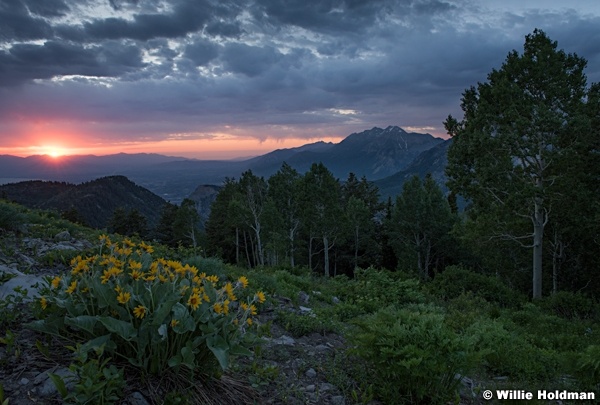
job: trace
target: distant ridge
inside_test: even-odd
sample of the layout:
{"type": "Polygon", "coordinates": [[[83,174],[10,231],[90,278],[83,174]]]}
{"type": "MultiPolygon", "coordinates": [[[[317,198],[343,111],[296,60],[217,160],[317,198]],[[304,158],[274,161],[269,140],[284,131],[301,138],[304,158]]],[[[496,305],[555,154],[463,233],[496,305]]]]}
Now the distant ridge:
{"type": "Polygon", "coordinates": [[[147,218],[149,227],[154,227],[158,223],[162,209],[166,203],[166,201],[145,188],[137,185],[123,176],[108,176],[77,185],[64,182],[46,181],[28,181],[3,185],[0,186],[0,195],[10,200],[31,208],[50,209],[63,212],[75,209],[87,225],[97,228],[105,228],[117,208],[136,209],[147,218]]]}

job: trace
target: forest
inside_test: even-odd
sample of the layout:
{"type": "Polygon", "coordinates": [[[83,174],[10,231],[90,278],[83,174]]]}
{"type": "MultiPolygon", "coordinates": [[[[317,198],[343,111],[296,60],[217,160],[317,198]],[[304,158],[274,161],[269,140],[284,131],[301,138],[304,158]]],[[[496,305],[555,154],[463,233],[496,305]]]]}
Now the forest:
{"type": "Polygon", "coordinates": [[[505,283],[535,298],[564,290],[592,294],[600,292],[600,281],[595,272],[599,267],[600,225],[600,85],[587,86],[584,71],[586,60],[563,51],[540,30],[527,36],[524,54],[510,53],[501,68],[489,74],[488,81],[466,90],[462,98],[463,119],[459,121],[450,115],[444,124],[453,141],[448,153],[447,182],[450,192],[445,196],[434,179],[415,177],[406,183],[401,194],[382,203],[376,187],[364,177],[359,179],[351,172],[347,179],[339,180],[322,164],[316,163],[303,175],[285,163],[276,174],[266,179],[247,171],[238,179],[228,179],[213,204],[210,218],[194,216],[193,202],[187,200],[180,209],[189,219],[172,220],[176,208],[166,208],[157,235],[171,235],[164,242],[197,246],[210,256],[217,256],[229,263],[250,267],[263,266],[305,266],[318,273],[329,276],[344,274],[351,276],[356,268],[372,267],[403,271],[427,281],[450,265],[459,265],[472,271],[496,276],[505,283]],[[181,235],[173,240],[173,232],[181,235]]]}

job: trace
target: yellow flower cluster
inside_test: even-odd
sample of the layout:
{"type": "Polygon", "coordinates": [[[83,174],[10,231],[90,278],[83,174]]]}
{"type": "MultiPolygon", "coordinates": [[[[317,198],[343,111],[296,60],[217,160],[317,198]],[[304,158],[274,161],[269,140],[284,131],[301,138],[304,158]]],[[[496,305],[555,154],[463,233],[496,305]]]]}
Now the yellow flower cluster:
{"type": "MultiPolygon", "coordinates": [[[[67,294],[81,296],[85,293],[90,303],[94,298],[94,294],[102,294],[102,300],[113,299],[134,318],[143,319],[152,314],[162,298],[151,295],[160,288],[164,291],[171,291],[181,295],[181,302],[188,307],[192,316],[197,310],[201,314],[206,314],[208,310],[215,316],[230,316],[232,325],[250,325],[254,323],[252,317],[257,315],[256,303],[264,303],[266,299],[265,294],[259,290],[248,302],[238,302],[238,293],[249,286],[249,280],[243,275],[233,282],[226,282],[219,287],[219,277],[201,272],[195,267],[177,261],[160,258],[153,260],[150,254],[154,252],[154,248],[144,242],[137,244],[128,239],[113,243],[107,235],[100,236],[101,249],[99,254],[85,258],[78,256],[71,261],[71,276],[56,276],[49,283],[56,293],[63,291],[67,294]],[[105,288],[93,283],[99,279],[101,284],[106,286],[106,292],[101,293],[96,290],[105,288]]],[[[41,309],[46,309],[52,302],[43,296],[40,301],[41,309]]],[[[166,320],[173,329],[180,326],[180,319],[166,320]]],[[[113,306],[111,314],[118,313],[117,308],[113,306]]]]}

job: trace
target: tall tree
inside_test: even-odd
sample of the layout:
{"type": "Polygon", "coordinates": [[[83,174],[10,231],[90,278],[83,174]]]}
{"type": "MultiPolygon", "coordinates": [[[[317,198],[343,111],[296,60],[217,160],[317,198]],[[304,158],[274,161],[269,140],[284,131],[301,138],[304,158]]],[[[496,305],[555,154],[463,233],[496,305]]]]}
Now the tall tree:
{"type": "Polygon", "coordinates": [[[276,216],[275,221],[280,225],[274,232],[277,238],[284,241],[287,246],[287,253],[289,257],[291,267],[295,267],[296,238],[300,228],[301,207],[300,200],[300,185],[301,175],[293,168],[284,162],[282,166],[277,173],[270,177],[268,181],[268,194],[273,206],[273,215],[276,216]]]}
{"type": "Polygon", "coordinates": [[[454,218],[449,205],[440,188],[430,176],[426,176],[424,182],[416,175],[403,185],[403,191],[397,198],[392,214],[389,226],[391,237],[391,243],[396,246],[397,258],[409,258],[416,262],[416,268],[421,279],[426,280],[430,278],[436,263],[440,258],[444,242],[454,223],[454,218]]]}
{"type": "Polygon", "coordinates": [[[490,73],[487,81],[465,91],[462,100],[463,120],[459,122],[450,115],[444,123],[448,133],[455,139],[448,152],[447,176],[449,188],[472,202],[473,213],[488,220],[489,237],[514,241],[533,250],[532,264],[533,298],[542,297],[542,266],[544,230],[550,218],[557,193],[557,168],[563,166],[567,150],[573,147],[577,134],[590,129],[585,113],[586,79],[583,71],[587,63],[584,59],[557,49],[557,43],[549,39],[543,31],[536,30],[526,36],[523,55],[513,50],[507,57],[501,68],[490,73]],[[524,234],[516,232],[529,222],[531,231],[524,234]]]}
{"type": "Polygon", "coordinates": [[[313,235],[317,236],[323,243],[323,251],[324,259],[323,263],[325,276],[330,276],[330,251],[334,246],[341,227],[341,222],[343,218],[341,207],[341,198],[340,185],[338,181],[328,169],[321,163],[318,164],[314,163],[305,175],[303,179],[303,193],[304,219],[306,226],[309,231],[309,264],[312,256],[312,239],[313,235]]]}
{"type": "Polygon", "coordinates": [[[240,193],[237,201],[240,214],[245,224],[252,229],[255,243],[254,248],[256,252],[257,261],[260,266],[265,264],[264,256],[263,237],[263,213],[266,206],[268,185],[264,178],[255,176],[250,169],[242,174],[239,183],[239,187],[240,193]]]}

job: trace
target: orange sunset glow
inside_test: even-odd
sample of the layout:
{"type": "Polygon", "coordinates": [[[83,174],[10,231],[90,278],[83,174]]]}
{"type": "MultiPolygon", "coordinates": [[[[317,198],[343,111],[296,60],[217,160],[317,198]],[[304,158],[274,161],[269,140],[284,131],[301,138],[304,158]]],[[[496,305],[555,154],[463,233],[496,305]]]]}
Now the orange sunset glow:
{"type": "Polygon", "coordinates": [[[262,141],[254,138],[228,139],[169,140],[150,142],[122,142],[111,144],[101,144],[87,145],[81,140],[58,140],[54,141],[48,140],[37,145],[4,147],[0,147],[0,154],[6,154],[23,157],[34,155],[47,155],[56,159],[62,156],[75,155],[104,155],[120,153],[153,153],[209,160],[218,159],[229,159],[250,157],[264,154],[277,149],[291,148],[318,141],[338,143],[344,138],[337,135],[313,139],[297,138],[274,139],[270,138],[262,141]]]}

